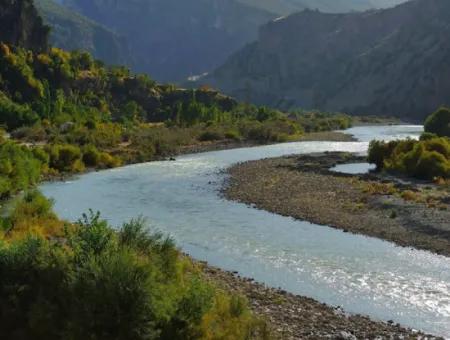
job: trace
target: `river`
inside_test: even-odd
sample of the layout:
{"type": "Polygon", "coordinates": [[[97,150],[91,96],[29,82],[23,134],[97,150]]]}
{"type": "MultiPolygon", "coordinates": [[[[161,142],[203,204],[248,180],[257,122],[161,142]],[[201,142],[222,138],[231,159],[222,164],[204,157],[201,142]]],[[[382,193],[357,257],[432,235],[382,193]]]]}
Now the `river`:
{"type": "Polygon", "coordinates": [[[348,312],[364,314],[379,320],[393,320],[403,325],[450,338],[450,258],[423,251],[399,247],[383,240],[347,233],[327,227],[276,215],[221,198],[219,191],[227,175],[222,171],[234,163],[284,155],[329,151],[346,151],[364,154],[367,150],[368,142],[373,138],[389,140],[408,137],[417,138],[422,130],[420,126],[354,127],[347,132],[354,134],[359,142],[301,142],[228,150],[181,156],[175,161],[152,162],[83,175],[74,180],[44,184],[41,188],[44,194],[55,199],[55,210],[63,218],[75,220],[90,208],[97,210],[114,225],[140,215],[147,217],[151,226],[172,236],[182,250],[196,258],[227,270],[233,270],[274,287],[280,287],[293,293],[308,296],[328,304],[342,307],[348,312]]]}

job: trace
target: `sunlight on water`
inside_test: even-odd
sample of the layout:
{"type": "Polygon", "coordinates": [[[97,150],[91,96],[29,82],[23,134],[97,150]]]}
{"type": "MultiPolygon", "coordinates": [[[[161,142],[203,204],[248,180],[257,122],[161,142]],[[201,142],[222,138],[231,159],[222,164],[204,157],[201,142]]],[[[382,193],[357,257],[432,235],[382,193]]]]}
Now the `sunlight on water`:
{"type": "Polygon", "coordinates": [[[290,154],[329,151],[346,151],[364,154],[367,150],[368,142],[374,137],[388,139],[410,137],[416,138],[423,129],[414,126],[362,127],[349,130],[363,142],[313,142],[291,143],[183,156],[174,162],[155,162],[84,175],[77,180],[64,183],[51,183],[41,187],[46,196],[55,198],[57,213],[73,221],[90,208],[98,210],[115,225],[138,215],[146,216],[154,227],[173,236],[182,249],[195,257],[225,269],[234,270],[272,286],[281,287],[294,293],[309,296],[329,304],[342,306],[346,311],[365,314],[377,319],[390,320],[418,329],[450,337],[450,259],[427,252],[398,247],[391,243],[373,238],[355,235],[273,214],[220,198],[218,192],[225,177],[222,170],[233,163],[290,154]]]}

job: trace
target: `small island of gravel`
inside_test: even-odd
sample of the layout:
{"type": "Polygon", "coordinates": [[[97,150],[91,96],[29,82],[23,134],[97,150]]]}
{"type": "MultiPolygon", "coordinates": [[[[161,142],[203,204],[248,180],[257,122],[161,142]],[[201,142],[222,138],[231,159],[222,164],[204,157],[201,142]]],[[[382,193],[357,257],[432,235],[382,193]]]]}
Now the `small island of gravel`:
{"type": "Polygon", "coordinates": [[[430,183],[400,179],[382,174],[373,174],[351,175],[333,172],[329,169],[338,164],[365,162],[366,158],[344,153],[319,153],[321,154],[300,155],[254,161],[238,164],[227,170],[230,176],[224,189],[225,198],[253,205],[258,208],[282,215],[340,229],[344,231],[367,235],[394,242],[399,245],[417,248],[448,256],[450,255],[450,197],[448,188],[430,183]]]}

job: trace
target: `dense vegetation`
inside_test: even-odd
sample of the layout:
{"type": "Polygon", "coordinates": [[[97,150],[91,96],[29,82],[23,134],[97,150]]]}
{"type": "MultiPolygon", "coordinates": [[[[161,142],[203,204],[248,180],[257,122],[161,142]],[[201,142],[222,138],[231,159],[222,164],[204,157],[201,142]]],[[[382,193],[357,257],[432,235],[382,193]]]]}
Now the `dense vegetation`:
{"type": "Polygon", "coordinates": [[[18,145],[12,142],[6,142],[0,145],[0,199],[7,197],[18,191],[27,189],[35,184],[40,180],[41,170],[41,162],[37,159],[35,154],[29,149],[18,145]]]}
{"type": "MultiPolygon", "coordinates": [[[[14,148],[36,159],[28,165],[34,167],[33,171],[23,171],[34,176],[22,182],[31,184],[36,182],[35,174],[46,176],[81,172],[88,168],[111,168],[127,163],[147,161],[175,154],[184,146],[221,141],[252,141],[256,143],[281,142],[298,138],[305,131],[321,131],[348,127],[352,123],[348,116],[326,114],[318,112],[298,112],[288,115],[276,110],[239,103],[211,89],[185,90],[169,85],[158,84],[145,75],[133,75],[124,67],[106,67],[86,52],[69,52],[56,48],[38,53],[1,43],[0,48],[0,124],[10,133],[12,138],[28,148],[18,147],[14,148]]],[[[25,188],[20,180],[14,184],[1,186],[0,194],[4,196],[25,188]]],[[[14,181],[7,166],[0,170],[2,183],[14,181]]],[[[13,148],[9,142],[0,148],[13,148]]]]}
{"type": "Polygon", "coordinates": [[[91,212],[74,225],[63,225],[51,211],[51,204],[40,194],[35,192],[26,195],[16,206],[9,218],[3,218],[3,226],[0,230],[0,317],[1,338],[8,339],[248,339],[257,335],[260,339],[268,336],[265,323],[254,318],[250,312],[243,298],[226,294],[204,280],[198,268],[175,248],[172,240],[145,227],[145,220],[136,219],[124,224],[118,231],[113,231],[99,215],[91,212]]]}
{"type": "Polygon", "coordinates": [[[427,118],[425,125],[425,132],[421,137],[419,141],[411,140],[400,140],[388,142],[372,141],[369,148],[369,161],[377,165],[378,169],[384,169],[404,174],[422,179],[434,179],[441,178],[446,179],[450,178],[450,131],[449,127],[450,117],[450,110],[446,108],[441,108],[427,118]]]}

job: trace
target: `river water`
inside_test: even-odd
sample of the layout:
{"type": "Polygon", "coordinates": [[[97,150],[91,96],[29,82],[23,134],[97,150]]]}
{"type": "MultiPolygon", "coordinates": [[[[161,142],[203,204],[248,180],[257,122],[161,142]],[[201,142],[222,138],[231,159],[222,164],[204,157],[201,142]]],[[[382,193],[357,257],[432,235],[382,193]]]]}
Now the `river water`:
{"type": "Polygon", "coordinates": [[[55,199],[55,209],[64,219],[75,220],[90,208],[97,210],[114,225],[140,215],[147,217],[151,226],[172,236],[183,250],[196,258],[227,270],[236,270],[242,275],[291,292],[311,297],[331,305],[341,306],[348,312],[365,314],[380,320],[393,320],[403,325],[450,338],[450,259],[427,252],[399,247],[379,239],[356,235],[258,210],[242,204],[226,201],[220,197],[219,190],[226,176],[222,170],[237,162],[294,154],[329,151],[346,151],[364,154],[367,150],[368,142],[374,138],[389,140],[408,137],[416,138],[423,129],[419,126],[385,126],[381,127],[357,127],[349,130],[360,142],[298,142],[180,156],[176,161],[154,162],[83,175],[72,181],[45,184],[41,188],[44,194],[55,199]]]}

